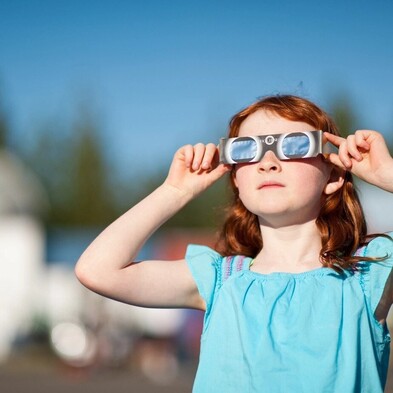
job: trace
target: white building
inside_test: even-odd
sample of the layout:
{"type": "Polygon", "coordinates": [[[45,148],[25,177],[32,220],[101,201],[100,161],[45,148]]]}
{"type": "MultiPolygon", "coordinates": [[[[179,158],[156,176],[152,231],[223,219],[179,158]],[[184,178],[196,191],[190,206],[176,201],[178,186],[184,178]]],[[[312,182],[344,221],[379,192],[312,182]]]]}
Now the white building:
{"type": "Polygon", "coordinates": [[[36,304],[37,294],[43,276],[44,266],[45,237],[43,228],[38,217],[44,212],[48,204],[46,195],[39,181],[21,160],[11,153],[5,150],[0,150],[0,264],[1,268],[0,281],[0,362],[6,359],[14,339],[28,330],[36,304]]]}

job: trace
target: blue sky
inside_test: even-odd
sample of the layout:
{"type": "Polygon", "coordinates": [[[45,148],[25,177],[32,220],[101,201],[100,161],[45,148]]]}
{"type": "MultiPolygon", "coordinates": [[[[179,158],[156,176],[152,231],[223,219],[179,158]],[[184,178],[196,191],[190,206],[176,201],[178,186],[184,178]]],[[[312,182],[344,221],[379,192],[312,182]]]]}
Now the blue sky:
{"type": "Polygon", "coordinates": [[[181,144],[215,141],[225,133],[229,118],[236,112],[259,97],[267,94],[292,93],[307,97],[326,109],[334,96],[348,95],[359,117],[359,127],[377,129],[388,135],[393,123],[393,2],[389,0],[363,1],[253,1],[194,1],[164,0],[126,1],[0,0],[0,88],[14,133],[13,140],[18,144],[29,143],[36,133],[37,125],[49,118],[59,122],[59,128],[72,119],[81,100],[88,99],[99,119],[107,153],[112,163],[128,177],[157,171],[169,165],[173,153],[181,144]]]}

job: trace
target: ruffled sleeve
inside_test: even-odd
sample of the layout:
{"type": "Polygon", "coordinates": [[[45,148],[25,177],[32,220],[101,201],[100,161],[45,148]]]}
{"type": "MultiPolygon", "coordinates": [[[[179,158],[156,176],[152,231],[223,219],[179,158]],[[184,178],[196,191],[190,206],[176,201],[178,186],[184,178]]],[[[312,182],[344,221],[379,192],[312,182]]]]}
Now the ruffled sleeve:
{"type": "MultiPolygon", "coordinates": [[[[366,296],[369,300],[372,312],[374,313],[380,301],[386,284],[393,267],[393,242],[391,239],[382,237],[377,237],[370,242],[360,253],[360,255],[371,257],[385,257],[387,258],[380,262],[365,262],[361,263],[361,282],[366,296]]],[[[393,232],[388,234],[393,238],[393,232]]]]}
{"type": "Polygon", "coordinates": [[[195,281],[199,292],[206,304],[206,312],[208,313],[211,307],[213,301],[214,295],[219,277],[219,267],[222,256],[218,253],[210,248],[205,246],[195,245],[188,245],[185,258],[195,281]]]}

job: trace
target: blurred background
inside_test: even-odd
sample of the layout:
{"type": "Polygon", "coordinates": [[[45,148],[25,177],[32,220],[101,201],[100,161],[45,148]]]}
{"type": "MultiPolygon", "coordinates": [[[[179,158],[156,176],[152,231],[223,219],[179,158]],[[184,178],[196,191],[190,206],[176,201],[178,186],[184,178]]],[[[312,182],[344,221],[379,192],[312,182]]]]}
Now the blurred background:
{"type": "MultiPolygon", "coordinates": [[[[109,392],[190,392],[197,361],[202,314],[193,311],[139,309],[102,298],[85,290],[74,277],[73,268],[82,251],[106,225],[163,181],[174,153],[183,143],[215,142],[226,133],[228,122],[232,115],[261,96],[278,93],[301,95],[319,104],[334,117],[344,134],[366,128],[380,130],[392,147],[393,103],[393,4],[390,0],[312,2],[307,0],[272,2],[260,1],[212,1],[146,0],[142,1],[72,0],[0,0],[0,265],[0,392],[109,392]]],[[[226,181],[222,180],[170,221],[142,250],[140,258],[182,258],[188,243],[214,244],[214,235],[221,222],[222,206],[227,199],[226,181]]],[[[393,230],[393,195],[359,182],[358,186],[371,232],[393,230]]],[[[390,375],[386,392],[393,391],[393,379],[390,375]]]]}

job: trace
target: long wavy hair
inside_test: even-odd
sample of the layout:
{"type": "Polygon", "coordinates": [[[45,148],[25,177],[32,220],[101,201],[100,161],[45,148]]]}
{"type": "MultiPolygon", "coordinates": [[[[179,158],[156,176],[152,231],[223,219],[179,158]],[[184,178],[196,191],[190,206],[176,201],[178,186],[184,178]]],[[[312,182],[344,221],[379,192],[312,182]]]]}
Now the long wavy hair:
{"type": "MultiPolygon", "coordinates": [[[[379,258],[368,258],[354,255],[358,248],[367,243],[370,238],[367,234],[367,226],[363,211],[354,185],[351,173],[346,171],[344,175],[344,185],[332,195],[321,195],[321,209],[316,224],[321,236],[322,246],[320,253],[320,259],[323,266],[330,267],[337,271],[353,268],[361,260],[375,260],[379,258]]],[[[233,199],[227,210],[227,215],[216,248],[223,256],[236,255],[244,255],[255,258],[264,245],[257,216],[246,209],[239,196],[239,192],[234,182],[234,167],[230,176],[231,187],[233,191],[233,199]]],[[[306,99],[291,95],[276,95],[263,98],[234,115],[229,124],[229,137],[238,137],[240,125],[248,116],[259,110],[268,111],[288,120],[307,123],[316,130],[320,130],[339,135],[338,129],[334,122],[326,113],[313,103],[306,99]]]]}

